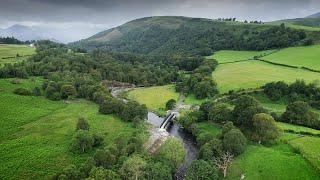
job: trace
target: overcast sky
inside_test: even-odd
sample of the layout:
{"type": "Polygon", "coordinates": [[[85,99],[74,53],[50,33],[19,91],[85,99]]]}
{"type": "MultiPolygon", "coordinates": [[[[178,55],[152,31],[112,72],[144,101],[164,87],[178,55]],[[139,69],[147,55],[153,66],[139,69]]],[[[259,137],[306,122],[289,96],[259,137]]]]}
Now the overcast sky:
{"type": "Polygon", "coordinates": [[[288,18],[303,17],[320,11],[320,0],[0,0],[0,28],[8,27],[13,24],[33,25],[46,26],[48,27],[53,26],[59,28],[72,29],[72,33],[76,34],[79,33],[79,37],[83,37],[86,31],[85,35],[113,27],[134,19],[147,16],[170,15],[211,18],[228,17],[235,17],[239,19],[257,20],[268,21],[288,18]]]}

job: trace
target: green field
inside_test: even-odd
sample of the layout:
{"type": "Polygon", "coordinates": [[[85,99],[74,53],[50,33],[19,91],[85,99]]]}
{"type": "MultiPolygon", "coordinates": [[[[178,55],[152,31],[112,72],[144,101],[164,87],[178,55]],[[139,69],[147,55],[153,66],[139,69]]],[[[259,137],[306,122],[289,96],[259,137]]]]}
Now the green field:
{"type": "Polygon", "coordinates": [[[27,45],[14,45],[0,44],[0,66],[7,63],[15,63],[23,60],[27,58],[23,56],[29,56],[35,53],[35,48],[30,47],[27,45]],[[17,57],[17,54],[20,54],[18,55],[23,57],[17,57]]]}
{"type": "Polygon", "coordinates": [[[221,64],[228,63],[238,61],[250,60],[254,59],[254,56],[265,56],[269,54],[273,53],[277,50],[258,51],[240,51],[226,50],[223,50],[216,52],[214,55],[205,57],[208,59],[214,59],[218,61],[220,65],[221,64]]]}
{"type": "Polygon", "coordinates": [[[197,125],[198,129],[202,132],[200,133],[209,133],[214,135],[215,136],[219,135],[221,132],[221,128],[214,124],[212,124],[208,122],[200,122],[202,123],[197,123],[197,125]]]}
{"type": "Polygon", "coordinates": [[[244,153],[236,158],[228,171],[227,179],[240,179],[242,173],[247,180],[266,179],[297,180],[308,179],[313,180],[319,179],[319,175],[309,163],[300,155],[293,153],[293,152],[289,145],[283,144],[270,147],[266,147],[261,145],[249,145],[244,153]]]}
{"type": "Polygon", "coordinates": [[[40,78],[35,78],[35,80],[22,80],[22,84],[11,84],[9,79],[0,79],[0,86],[1,91],[0,96],[1,101],[0,106],[0,130],[1,134],[0,147],[0,179],[48,179],[53,175],[72,163],[78,165],[83,162],[95,152],[84,154],[74,154],[70,152],[70,145],[72,137],[75,132],[75,125],[79,117],[83,117],[87,118],[90,125],[90,132],[100,134],[104,136],[105,144],[111,143],[116,137],[121,136],[129,137],[135,129],[128,123],[123,122],[116,117],[103,115],[99,114],[97,105],[88,101],[82,100],[76,100],[66,103],[61,101],[55,102],[48,100],[43,97],[20,96],[12,93],[12,90],[18,87],[24,87],[31,88],[42,83],[40,78]]]}
{"type": "Polygon", "coordinates": [[[312,137],[306,136],[305,137],[297,138],[289,141],[289,144],[300,152],[303,156],[306,159],[316,168],[319,173],[320,173],[320,138],[316,137],[312,137]]]}
{"type": "Polygon", "coordinates": [[[165,106],[167,101],[171,99],[173,99],[178,100],[179,96],[179,93],[176,93],[173,85],[168,85],[164,86],[159,86],[144,88],[139,88],[128,92],[128,98],[136,101],[140,103],[141,104],[145,104],[150,110],[163,113],[165,110],[165,106]]]}
{"type": "Polygon", "coordinates": [[[189,94],[185,99],[185,101],[184,102],[189,105],[200,105],[207,100],[205,99],[197,99],[194,94],[189,94]]]}
{"type": "Polygon", "coordinates": [[[310,31],[320,31],[320,27],[302,26],[304,25],[302,25],[294,24],[294,22],[290,22],[290,20],[280,20],[278,21],[268,22],[267,25],[281,25],[283,22],[287,28],[288,27],[295,29],[300,29],[310,31]]]}
{"type": "Polygon", "coordinates": [[[306,132],[309,133],[316,135],[320,135],[320,130],[313,129],[306,127],[295,125],[290,124],[281,122],[277,122],[277,124],[281,129],[286,130],[294,131],[296,133],[306,132]]]}
{"type": "Polygon", "coordinates": [[[315,46],[294,47],[283,49],[267,56],[261,58],[261,59],[276,63],[294,66],[299,67],[306,67],[315,70],[320,70],[320,45],[313,45],[315,46]]]}
{"type": "Polygon", "coordinates": [[[264,62],[256,61],[244,61],[246,62],[241,62],[226,64],[219,65],[217,69],[213,73],[213,77],[217,83],[220,91],[222,93],[228,92],[230,90],[235,90],[251,88],[256,88],[261,86],[269,82],[277,81],[281,81],[292,82],[298,79],[303,79],[309,82],[316,80],[320,80],[319,73],[312,72],[304,70],[285,67],[269,64],[264,62]]]}

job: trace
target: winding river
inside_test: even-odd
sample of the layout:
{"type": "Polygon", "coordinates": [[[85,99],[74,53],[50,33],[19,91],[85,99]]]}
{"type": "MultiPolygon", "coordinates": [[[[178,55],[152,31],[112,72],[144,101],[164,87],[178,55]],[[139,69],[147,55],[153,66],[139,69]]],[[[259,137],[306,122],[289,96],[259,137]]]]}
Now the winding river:
{"type": "MultiPolygon", "coordinates": [[[[177,138],[181,140],[185,149],[186,153],[186,155],[184,163],[179,167],[174,176],[174,179],[181,180],[183,180],[185,176],[188,165],[194,160],[196,160],[199,152],[199,149],[193,136],[185,131],[177,125],[175,124],[171,124],[166,130],[169,135],[177,138]]],[[[151,132],[150,130],[151,136],[159,136],[159,131],[161,131],[159,127],[164,120],[165,119],[152,112],[150,110],[148,113],[148,117],[147,121],[153,126],[153,128],[151,132]]],[[[129,90],[127,89],[118,88],[112,90],[112,95],[115,97],[119,98],[118,95],[123,91],[129,90]]],[[[121,99],[125,102],[127,102],[127,100],[125,99],[121,99]]],[[[160,136],[164,134],[160,133],[160,136]]],[[[175,110],[178,111],[180,110],[175,110]]]]}
{"type": "MultiPolygon", "coordinates": [[[[177,125],[173,124],[168,127],[167,131],[171,137],[172,136],[173,136],[181,140],[186,151],[186,155],[185,160],[184,162],[176,172],[174,176],[176,180],[180,180],[184,179],[187,168],[188,165],[194,160],[196,160],[199,152],[196,142],[193,136],[190,134],[186,132],[177,125]]],[[[164,119],[165,118],[160,117],[154,113],[149,111],[148,114],[148,122],[153,125],[153,126],[158,127],[160,126],[164,119]]]]}

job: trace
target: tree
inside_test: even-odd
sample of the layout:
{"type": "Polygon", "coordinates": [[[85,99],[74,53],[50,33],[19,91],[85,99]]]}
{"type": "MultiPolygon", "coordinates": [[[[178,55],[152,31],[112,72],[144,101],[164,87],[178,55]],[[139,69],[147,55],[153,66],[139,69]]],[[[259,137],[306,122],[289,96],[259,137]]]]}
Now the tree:
{"type": "Polygon", "coordinates": [[[218,168],[220,170],[223,172],[223,176],[226,177],[227,173],[227,171],[228,167],[232,164],[233,158],[234,157],[231,153],[227,151],[228,152],[222,153],[224,154],[220,157],[214,158],[213,163],[214,161],[214,163],[218,168]]]}
{"type": "Polygon", "coordinates": [[[239,129],[232,129],[224,135],[223,140],[223,148],[224,150],[229,152],[235,155],[238,155],[245,151],[246,143],[246,139],[245,137],[239,129]]]}
{"type": "Polygon", "coordinates": [[[73,139],[72,146],[73,150],[82,152],[83,153],[88,151],[92,149],[93,143],[94,143],[93,140],[92,136],[90,135],[88,131],[84,130],[78,130],[73,139]]]}
{"type": "Polygon", "coordinates": [[[203,78],[205,79],[195,85],[194,93],[197,98],[202,99],[208,97],[212,97],[217,94],[218,94],[218,91],[217,86],[215,81],[213,81],[211,77],[209,78],[203,78]]]}
{"type": "Polygon", "coordinates": [[[175,107],[176,103],[176,100],[172,99],[168,100],[166,104],[166,108],[167,110],[171,110],[175,107]]]}
{"type": "Polygon", "coordinates": [[[174,169],[178,168],[184,160],[186,153],[184,148],[182,142],[175,138],[168,138],[166,141],[159,149],[156,153],[156,156],[158,156],[160,160],[161,159],[165,160],[165,161],[169,162],[170,166],[174,169]]]}
{"type": "Polygon", "coordinates": [[[97,166],[101,166],[105,168],[110,168],[114,165],[116,164],[117,160],[117,156],[113,152],[108,149],[103,149],[105,150],[97,150],[97,151],[93,157],[95,162],[97,166]]]}
{"type": "Polygon", "coordinates": [[[206,143],[202,146],[201,146],[200,150],[199,155],[200,158],[207,161],[211,161],[213,157],[220,157],[222,153],[222,143],[220,139],[214,138],[214,139],[206,143]]]}
{"type": "Polygon", "coordinates": [[[236,126],[239,126],[244,129],[251,129],[252,127],[252,119],[255,114],[260,113],[266,112],[266,110],[265,109],[261,107],[260,103],[254,97],[246,95],[243,95],[238,98],[235,103],[235,107],[233,111],[233,121],[236,126]]]}
{"type": "Polygon", "coordinates": [[[272,116],[269,115],[264,113],[260,113],[253,116],[253,126],[252,135],[252,139],[258,141],[259,143],[262,142],[264,143],[275,139],[280,135],[280,131],[276,124],[276,123],[272,116]]]}
{"type": "Polygon", "coordinates": [[[76,88],[75,90],[74,86],[70,85],[63,85],[61,88],[60,92],[62,100],[63,99],[67,99],[71,97],[75,97],[77,92],[76,93],[76,88]]]}
{"type": "Polygon", "coordinates": [[[209,109],[208,116],[208,120],[219,123],[226,122],[232,120],[232,111],[227,104],[223,103],[220,103],[213,106],[209,109]]]}
{"type": "Polygon", "coordinates": [[[77,125],[76,130],[89,130],[89,126],[90,128],[89,124],[86,119],[81,117],[82,118],[79,118],[76,127],[77,125]]]}
{"type": "Polygon", "coordinates": [[[214,180],[218,179],[218,173],[215,167],[212,166],[207,162],[203,160],[195,160],[197,161],[193,161],[187,171],[186,175],[186,179],[189,180],[214,180]]]}
{"type": "Polygon", "coordinates": [[[147,163],[145,160],[138,156],[132,156],[126,160],[123,164],[120,170],[121,177],[124,179],[131,180],[133,180],[144,179],[146,172],[147,163]]]}
{"type": "Polygon", "coordinates": [[[93,142],[93,147],[97,147],[102,145],[104,140],[103,136],[95,134],[93,136],[94,144],[93,142]]]}
{"type": "Polygon", "coordinates": [[[107,169],[105,169],[102,167],[94,167],[90,172],[90,178],[92,178],[96,180],[121,180],[120,176],[115,172],[111,170],[107,169]]]}
{"type": "Polygon", "coordinates": [[[146,173],[146,179],[151,180],[172,180],[172,177],[171,168],[167,165],[163,163],[159,162],[151,162],[147,164],[146,173]]]}
{"type": "Polygon", "coordinates": [[[317,129],[320,129],[320,126],[319,115],[312,111],[310,105],[309,107],[308,103],[301,101],[297,101],[288,105],[285,112],[282,115],[281,119],[285,122],[293,124],[301,125],[306,126],[317,129]]]}

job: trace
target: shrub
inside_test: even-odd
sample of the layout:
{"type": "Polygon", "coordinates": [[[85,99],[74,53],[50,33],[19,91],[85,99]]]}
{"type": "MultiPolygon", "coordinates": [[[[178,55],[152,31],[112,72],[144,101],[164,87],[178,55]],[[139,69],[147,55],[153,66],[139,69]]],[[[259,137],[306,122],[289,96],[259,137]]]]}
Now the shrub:
{"type": "Polygon", "coordinates": [[[201,146],[199,154],[199,158],[204,159],[202,160],[210,161],[215,157],[220,157],[222,153],[222,144],[221,140],[215,138],[215,139],[212,140],[206,143],[202,146],[201,146]]]}
{"type": "Polygon", "coordinates": [[[189,180],[214,180],[218,179],[218,172],[215,167],[212,166],[207,162],[203,160],[195,160],[197,161],[193,161],[187,171],[186,175],[186,179],[189,180]]]}
{"type": "Polygon", "coordinates": [[[147,166],[147,162],[145,160],[138,156],[133,156],[129,158],[123,163],[123,164],[120,170],[120,173],[122,178],[127,180],[131,180],[144,179],[146,172],[145,171],[147,166]]]}
{"type": "Polygon", "coordinates": [[[104,140],[104,138],[100,135],[94,134],[93,137],[93,142],[94,140],[93,147],[98,147],[102,145],[104,140]]]}
{"type": "Polygon", "coordinates": [[[245,137],[239,129],[232,129],[224,135],[223,140],[223,148],[224,150],[229,152],[235,155],[238,155],[245,151],[246,143],[246,139],[245,137]]]}
{"type": "Polygon", "coordinates": [[[75,151],[77,151],[83,153],[88,151],[91,150],[94,142],[92,137],[89,133],[88,131],[84,130],[78,130],[73,139],[72,145],[72,149],[75,151]]]}
{"type": "Polygon", "coordinates": [[[35,87],[33,90],[33,94],[36,96],[41,96],[41,89],[39,87],[35,87]]]}
{"type": "Polygon", "coordinates": [[[32,96],[31,95],[33,94],[30,90],[23,88],[18,88],[14,90],[14,93],[18,95],[32,96]]]}
{"type": "Polygon", "coordinates": [[[171,110],[175,107],[176,103],[176,100],[172,99],[168,100],[166,104],[166,108],[167,110],[171,110]]]}
{"type": "Polygon", "coordinates": [[[76,88],[75,90],[74,86],[70,85],[63,85],[61,88],[60,92],[62,100],[63,99],[67,99],[71,97],[75,97],[76,95],[76,88]]]}
{"type": "Polygon", "coordinates": [[[89,130],[89,124],[86,119],[83,118],[79,118],[77,124],[76,130],[89,130]]]}
{"type": "Polygon", "coordinates": [[[90,172],[90,178],[92,178],[98,180],[121,180],[120,176],[115,172],[111,170],[107,169],[105,169],[102,167],[94,167],[90,172]]]}

